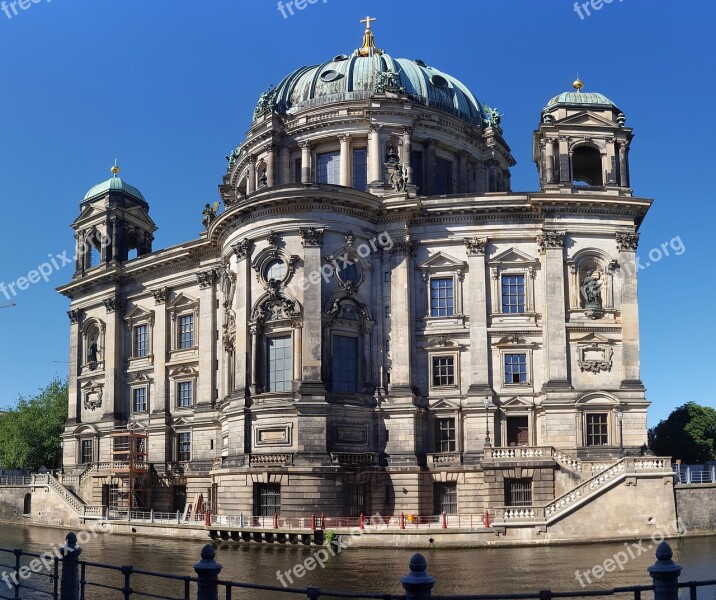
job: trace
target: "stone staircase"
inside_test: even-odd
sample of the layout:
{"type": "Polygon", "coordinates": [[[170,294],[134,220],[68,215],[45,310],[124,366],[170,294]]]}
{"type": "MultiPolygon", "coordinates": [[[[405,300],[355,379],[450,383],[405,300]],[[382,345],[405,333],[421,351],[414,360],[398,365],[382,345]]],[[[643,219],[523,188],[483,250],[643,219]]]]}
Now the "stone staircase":
{"type": "Polygon", "coordinates": [[[32,486],[46,485],[51,492],[62,501],[65,505],[76,517],[84,519],[91,518],[97,519],[103,517],[103,506],[88,506],[74,490],[70,489],[51,474],[37,474],[32,476],[32,486]]]}

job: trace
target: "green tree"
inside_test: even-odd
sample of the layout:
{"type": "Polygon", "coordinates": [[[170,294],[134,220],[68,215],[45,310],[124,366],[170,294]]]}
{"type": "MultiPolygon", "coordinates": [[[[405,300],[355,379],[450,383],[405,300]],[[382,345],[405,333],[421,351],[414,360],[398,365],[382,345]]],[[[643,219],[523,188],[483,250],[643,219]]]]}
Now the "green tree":
{"type": "Polygon", "coordinates": [[[656,455],[663,456],[671,456],[675,459],[680,459],[686,464],[697,464],[716,459],[716,412],[713,408],[702,406],[694,402],[689,402],[684,405],[676,408],[668,418],[649,430],[649,446],[656,455]]]}
{"type": "Polygon", "coordinates": [[[0,416],[0,465],[6,469],[24,469],[36,471],[42,466],[52,469],[60,467],[61,461],[61,452],[60,439],[67,416],[68,404],[68,383],[57,378],[35,396],[30,398],[20,397],[16,408],[8,410],[4,415],[0,416]]]}

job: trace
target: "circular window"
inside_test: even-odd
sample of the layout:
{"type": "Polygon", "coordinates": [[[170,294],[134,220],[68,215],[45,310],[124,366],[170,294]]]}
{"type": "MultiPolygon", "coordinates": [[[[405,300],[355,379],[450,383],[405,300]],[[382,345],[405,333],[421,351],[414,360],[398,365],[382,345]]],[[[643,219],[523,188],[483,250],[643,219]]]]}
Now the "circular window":
{"type": "Polygon", "coordinates": [[[332,82],[338,80],[343,76],[338,72],[333,70],[329,70],[321,73],[320,79],[324,82],[332,82]]]}
{"type": "Polygon", "coordinates": [[[286,274],[286,264],[281,260],[274,260],[267,265],[265,272],[265,279],[268,281],[272,280],[282,281],[286,274]]]}
{"type": "Polygon", "coordinates": [[[339,62],[347,60],[349,57],[345,54],[339,54],[333,58],[333,62],[339,62]]]}
{"type": "Polygon", "coordinates": [[[357,265],[353,263],[343,265],[339,270],[338,275],[339,279],[344,282],[348,282],[357,283],[360,278],[360,274],[357,265]]]}
{"type": "Polygon", "coordinates": [[[425,62],[421,59],[415,59],[414,61],[418,66],[425,67],[427,66],[425,62]]]}
{"type": "Polygon", "coordinates": [[[449,86],[448,82],[445,78],[441,76],[436,74],[431,77],[430,80],[433,85],[439,88],[448,88],[449,86]]]}

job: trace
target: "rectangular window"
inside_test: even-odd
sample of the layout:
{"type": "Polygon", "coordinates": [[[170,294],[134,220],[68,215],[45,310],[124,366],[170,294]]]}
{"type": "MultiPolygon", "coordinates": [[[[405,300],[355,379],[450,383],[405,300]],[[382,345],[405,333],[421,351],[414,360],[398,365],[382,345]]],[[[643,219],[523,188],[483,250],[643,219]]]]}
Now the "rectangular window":
{"type": "Polygon", "coordinates": [[[332,362],[333,374],[333,391],[337,392],[352,393],[357,393],[358,353],[358,338],[338,335],[333,335],[333,358],[332,362]]]}
{"type": "Polygon", "coordinates": [[[193,407],[193,381],[184,381],[182,382],[178,382],[177,387],[177,407],[193,407]]]}
{"type": "Polygon", "coordinates": [[[367,191],[367,149],[354,149],[352,154],[353,168],[353,176],[352,187],[362,191],[367,191]]]}
{"type": "Polygon", "coordinates": [[[291,336],[281,336],[283,337],[267,338],[267,368],[268,366],[266,391],[271,392],[281,392],[290,391],[292,387],[292,367],[291,336]]]}
{"type": "Polygon", "coordinates": [[[340,185],[340,152],[332,152],[317,155],[316,176],[317,183],[340,185]]]}
{"type": "Polygon", "coordinates": [[[432,358],[432,382],[433,387],[446,386],[454,386],[455,384],[454,356],[436,356],[432,358]]]}
{"type": "Polygon", "coordinates": [[[385,306],[385,316],[386,318],[390,318],[391,315],[390,310],[390,306],[385,306]]]}
{"type": "Polygon", "coordinates": [[[505,506],[532,506],[532,479],[505,479],[505,506]]]}
{"type": "Polygon", "coordinates": [[[436,194],[440,195],[453,194],[453,166],[452,162],[441,158],[436,158],[435,166],[436,172],[436,194]]]}
{"type": "Polygon", "coordinates": [[[182,349],[194,348],[194,315],[184,315],[179,317],[179,332],[178,347],[182,349]]]}
{"type": "Polygon", "coordinates": [[[148,325],[139,325],[134,328],[134,357],[146,357],[148,352],[148,325]]]}
{"type": "Polygon", "coordinates": [[[389,271],[386,271],[384,274],[384,282],[390,282],[391,280],[391,275],[389,271]]]}
{"type": "Polygon", "coordinates": [[[147,412],[147,387],[142,387],[140,388],[134,388],[132,391],[132,400],[133,412],[147,412]]]}
{"type": "Polygon", "coordinates": [[[518,384],[527,382],[527,375],[526,354],[505,354],[504,360],[505,366],[505,384],[518,384]]]}
{"type": "Polygon", "coordinates": [[[187,462],[191,460],[191,432],[182,432],[178,434],[178,462],[187,462]]]}
{"type": "Polygon", "coordinates": [[[509,314],[517,314],[525,312],[525,279],[524,275],[502,275],[502,312],[509,314]]]}
{"type": "Polygon", "coordinates": [[[81,464],[88,464],[92,463],[93,459],[93,440],[81,440],[81,464]]]}
{"type": "Polygon", "coordinates": [[[456,443],[455,418],[440,418],[435,421],[435,429],[436,452],[445,453],[456,452],[456,443]]]}
{"type": "Polygon", "coordinates": [[[454,313],[454,286],[453,277],[448,278],[434,278],[430,280],[430,288],[431,316],[438,317],[452,316],[454,313]]]}
{"type": "Polygon", "coordinates": [[[586,414],[587,426],[587,446],[603,446],[608,445],[608,423],[607,425],[608,415],[605,413],[601,413],[597,414],[586,414]]]}
{"type": "Polygon", "coordinates": [[[301,183],[302,179],[302,161],[301,157],[294,159],[294,183],[301,183]]]}
{"type": "Polygon", "coordinates": [[[410,157],[412,172],[412,183],[418,187],[418,192],[423,195],[425,194],[423,176],[423,151],[411,151],[411,157],[410,157]]]}
{"type": "Polygon", "coordinates": [[[457,502],[457,483],[434,483],[433,489],[435,514],[442,514],[443,512],[447,514],[456,514],[458,509],[457,502]]]}
{"type": "Polygon", "coordinates": [[[281,487],[279,483],[254,483],[254,516],[258,516],[271,517],[275,514],[280,515],[281,503],[281,487]]]}

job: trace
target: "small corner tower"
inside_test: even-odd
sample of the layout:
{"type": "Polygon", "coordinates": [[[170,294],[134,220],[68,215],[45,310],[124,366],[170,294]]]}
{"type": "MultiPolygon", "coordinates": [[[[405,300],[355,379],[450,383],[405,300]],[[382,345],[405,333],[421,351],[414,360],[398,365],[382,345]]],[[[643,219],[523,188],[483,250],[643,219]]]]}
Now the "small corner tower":
{"type": "Polygon", "coordinates": [[[596,188],[631,195],[629,174],[628,151],[633,134],[631,129],[625,127],[626,116],[614,103],[602,94],[583,91],[584,84],[578,78],[573,84],[574,91],[565,92],[551,99],[542,111],[541,123],[533,137],[533,158],[539,171],[542,190],[561,188],[566,191],[579,187],[596,188]]]}
{"type": "Polygon", "coordinates": [[[111,169],[113,177],[89,189],[80,205],[80,215],[72,224],[76,241],[76,268],[75,277],[83,277],[87,271],[96,267],[115,265],[124,261],[151,253],[154,236],[157,227],[149,215],[149,206],[141,192],[121,179],[118,174],[120,170],[116,163],[111,169]]]}

